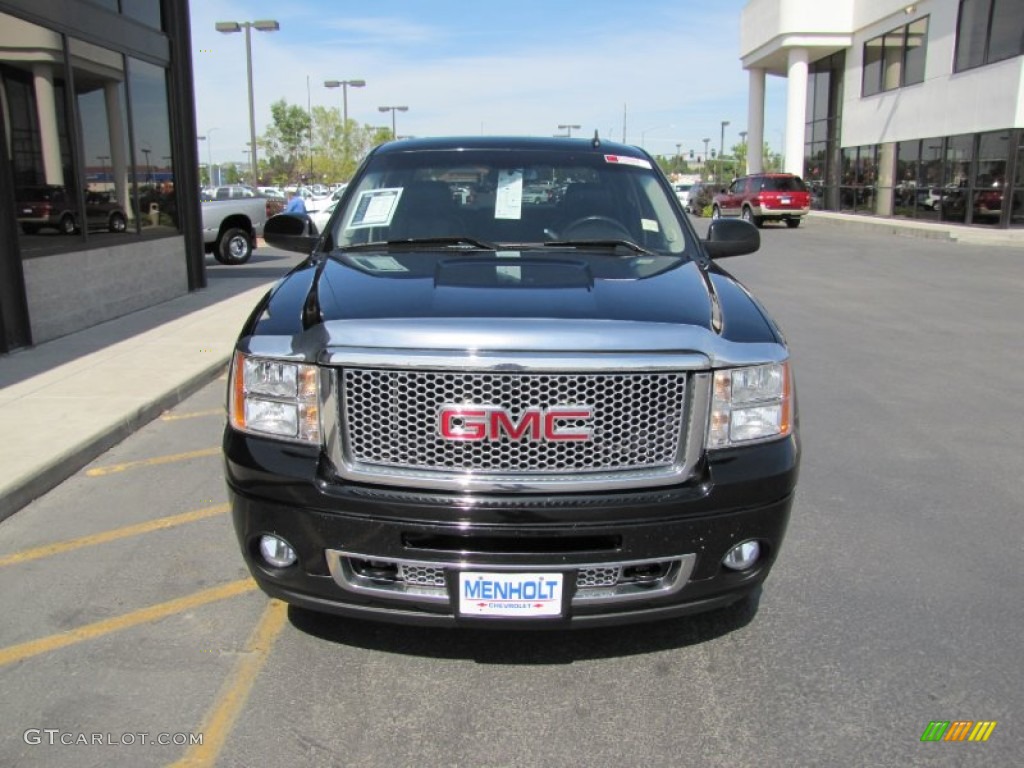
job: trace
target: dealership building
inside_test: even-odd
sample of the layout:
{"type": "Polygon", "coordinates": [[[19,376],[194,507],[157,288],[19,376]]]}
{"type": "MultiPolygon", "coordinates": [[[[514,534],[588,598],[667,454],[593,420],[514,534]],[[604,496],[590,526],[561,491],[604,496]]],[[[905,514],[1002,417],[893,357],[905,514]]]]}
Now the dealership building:
{"type": "Polygon", "coordinates": [[[812,191],[813,207],[826,210],[939,221],[984,227],[1024,227],[1024,0],[827,0],[751,0],[744,8],[741,21],[741,61],[749,77],[748,170],[762,170],[766,76],[786,77],[785,170],[803,176],[812,191]]]}
{"type": "Polygon", "coordinates": [[[198,197],[198,180],[188,0],[0,0],[0,354],[36,344],[204,287],[205,278],[198,197]]]}

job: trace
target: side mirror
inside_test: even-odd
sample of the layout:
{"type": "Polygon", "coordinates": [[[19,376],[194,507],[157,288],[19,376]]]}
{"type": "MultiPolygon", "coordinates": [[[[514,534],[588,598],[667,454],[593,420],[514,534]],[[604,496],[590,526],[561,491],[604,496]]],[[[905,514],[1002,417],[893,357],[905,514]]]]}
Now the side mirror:
{"type": "Polygon", "coordinates": [[[263,236],[266,242],[271,246],[285,250],[308,254],[312,251],[319,239],[319,231],[308,215],[295,213],[282,213],[269,218],[264,226],[263,236]]]}
{"type": "Polygon", "coordinates": [[[707,239],[702,242],[708,254],[712,259],[747,254],[757,251],[760,246],[760,235],[758,229],[753,225],[741,219],[731,218],[719,218],[712,221],[709,226],[707,239]]]}

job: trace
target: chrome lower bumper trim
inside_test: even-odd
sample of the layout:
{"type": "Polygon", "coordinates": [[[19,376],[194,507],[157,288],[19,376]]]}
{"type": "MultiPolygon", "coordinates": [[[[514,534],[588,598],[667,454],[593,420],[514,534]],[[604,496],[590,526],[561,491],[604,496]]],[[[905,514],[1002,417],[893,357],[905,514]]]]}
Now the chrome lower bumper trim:
{"type": "Polygon", "coordinates": [[[587,605],[614,604],[636,600],[667,597],[679,593],[688,582],[696,562],[696,554],[634,561],[620,561],[564,565],[498,565],[465,561],[451,562],[422,561],[374,557],[357,553],[328,549],[325,554],[331,576],[340,588],[357,595],[379,597],[402,601],[446,605],[450,604],[448,588],[409,583],[391,579],[370,577],[359,573],[353,566],[352,560],[370,561],[374,563],[408,567],[443,568],[447,571],[561,572],[572,573],[580,570],[598,568],[625,568],[667,564],[664,574],[651,581],[626,581],[610,586],[578,587],[571,601],[574,606],[587,605]]]}

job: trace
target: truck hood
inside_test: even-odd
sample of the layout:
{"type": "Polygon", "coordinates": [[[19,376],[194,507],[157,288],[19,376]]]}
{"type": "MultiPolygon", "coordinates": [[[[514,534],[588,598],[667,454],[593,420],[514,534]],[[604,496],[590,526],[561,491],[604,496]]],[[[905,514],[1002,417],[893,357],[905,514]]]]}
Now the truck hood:
{"type": "Polygon", "coordinates": [[[342,320],[470,318],[483,319],[602,320],[664,323],[711,328],[712,302],[708,283],[695,263],[661,257],[658,266],[644,264],[642,259],[614,255],[562,251],[558,252],[467,253],[352,254],[329,260],[320,276],[318,290],[323,321],[342,320]]]}
{"type": "Polygon", "coordinates": [[[675,257],[627,257],[609,252],[552,251],[495,253],[493,252],[398,252],[346,253],[318,263],[308,262],[281,281],[251,317],[240,346],[251,353],[311,360],[331,359],[340,350],[471,351],[548,353],[695,353],[713,364],[776,360],[785,352],[780,334],[743,286],[719,268],[675,257]]]}

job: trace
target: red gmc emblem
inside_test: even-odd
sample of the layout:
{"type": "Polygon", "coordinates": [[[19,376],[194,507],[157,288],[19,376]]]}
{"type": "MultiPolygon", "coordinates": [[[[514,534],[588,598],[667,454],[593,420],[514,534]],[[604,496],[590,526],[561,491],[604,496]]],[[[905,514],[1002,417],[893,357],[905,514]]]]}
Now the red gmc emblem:
{"type": "Polygon", "coordinates": [[[518,420],[505,409],[499,407],[461,404],[444,404],[440,409],[438,426],[440,436],[447,440],[470,441],[499,441],[503,439],[541,441],[589,441],[593,435],[590,427],[573,429],[557,426],[557,421],[574,420],[591,420],[594,409],[590,406],[563,406],[547,408],[532,407],[523,411],[518,420]]]}

